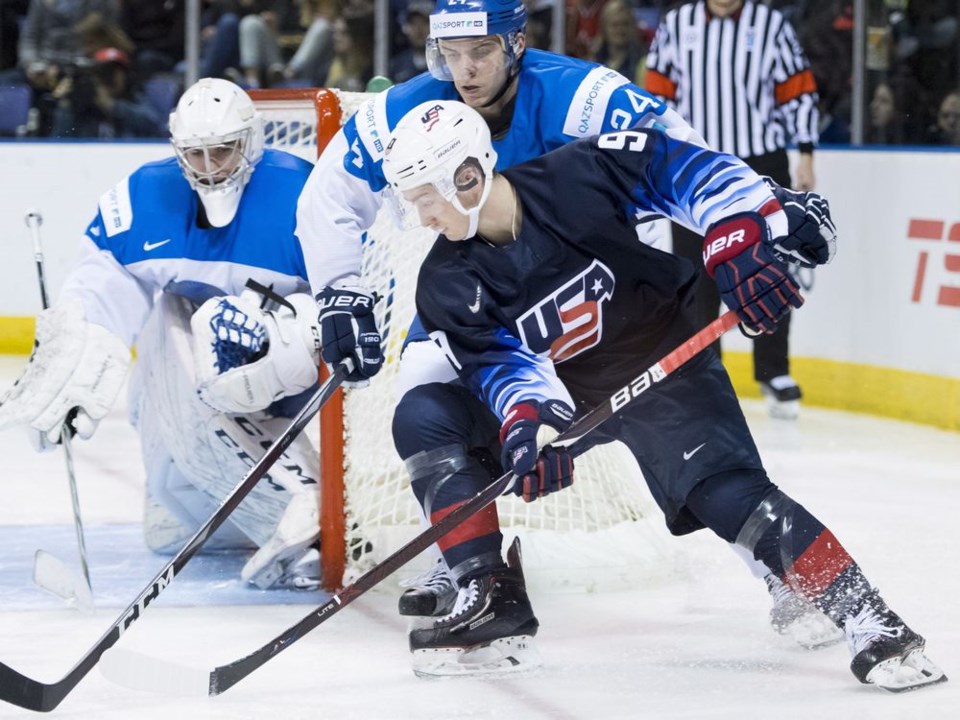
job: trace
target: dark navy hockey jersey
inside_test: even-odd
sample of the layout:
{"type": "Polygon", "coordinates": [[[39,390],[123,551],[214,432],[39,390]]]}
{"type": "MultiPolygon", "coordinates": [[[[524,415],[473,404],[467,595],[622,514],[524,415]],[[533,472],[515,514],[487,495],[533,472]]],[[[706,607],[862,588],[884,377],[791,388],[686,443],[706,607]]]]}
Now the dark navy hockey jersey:
{"type": "MultiPolygon", "coordinates": [[[[656,212],[702,233],[712,224],[734,213],[779,207],[765,182],[738,159],[681,141],[655,130],[621,132],[580,140],[504,172],[522,202],[522,226],[515,242],[497,248],[477,237],[457,243],[440,236],[422,266],[418,282],[417,307],[426,329],[447,355],[462,379],[501,419],[512,405],[524,399],[573,399],[580,407],[592,407],[696,331],[689,301],[695,279],[692,263],[637,241],[634,218],[656,212]]],[[[774,238],[787,229],[782,209],[766,216],[774,238]]]]}

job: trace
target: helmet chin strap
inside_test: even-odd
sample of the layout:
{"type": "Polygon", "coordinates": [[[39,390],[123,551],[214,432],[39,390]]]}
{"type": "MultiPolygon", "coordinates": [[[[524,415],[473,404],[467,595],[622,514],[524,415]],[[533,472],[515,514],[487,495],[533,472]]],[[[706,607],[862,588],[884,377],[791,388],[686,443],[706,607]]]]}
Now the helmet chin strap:
{"type": "Polygon", "coordinates": [[[480,211],[489,197],[493,185],[494,175],[486,179],[481,196],[476,206],[468,210],[464,208],[458,197],[454,196],[452,203],[457,210],[459,212],[467,217],[469,222],[467,233],[464,239],[475,237],[478,231],[480,211]]]}

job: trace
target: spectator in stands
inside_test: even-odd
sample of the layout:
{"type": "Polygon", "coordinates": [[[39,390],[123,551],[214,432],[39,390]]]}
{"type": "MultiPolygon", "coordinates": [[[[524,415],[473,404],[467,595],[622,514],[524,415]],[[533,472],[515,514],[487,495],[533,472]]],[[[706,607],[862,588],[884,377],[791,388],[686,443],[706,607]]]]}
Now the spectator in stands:
{"type": "Polygon", "coordinates": [[[132,60],[132,69],[142,83],[157,73],[170,73],[184,57],[185,31],[185,0],[123,0],[120,17],[120,25],[135,45],[132,60]]]}
{"type": "Polygon", "coordinates": [[[643,85],[646,49],[642,47],[638,27],[631,8],[625,0],[608,0],[601,13],[600,24],[600,45],[591,59],[616,71],[639,86],[643,85]]]}
{"type": "Polygon", "coordinates": [[[165,135],[165,122],[134,87],[130,72],[130,58],[125,52],[116,48],[102,48],[94,54],[92,68],[80,67],[60,81],[51,93],[57,102],[53,117],[53,136],[61,137],[110,139],[112,138],[160,137],[165,135]]]}
{"type": "Polygon", "coordinates": [[[323,86],[352,91],[364,91],[367,82],[372,76],[373,38],[373,14],[362,13],[338,17],[333,24],[334,57],[323,86]]]}
{"type": "Polygon", "coordinates": [[[886,82],[879,82],[875,88],[869,104],[869,122],[864,138],[865,144],[896,144],[902,141],[901,124],[898,117],[899,112],[894,91],[890,84],[886,82]]]}
{"type": "Polygon", "coordinates": [[[25,18],[30,0],[1,0],[0,5],[0,71],[16,67],[17,63],[17,45],[19,38],[21,21],[25,18]]]}
{"type": "Polygon", "coordinates": [[[555,0],[523,0],[527,15],[526,46],[530,48],[545,50],[550,50],[552,43],[551,33],[552,31],[554,4],[555,0]]]}
{"type": "Polygon", "coordinates": [[[270,8],[243,18],[240,23],[239,34],[240,61],[244,82],[251,87],[258,87],[303,79],[304,84],[320,84],[328,69],[333,53],[332,24],[339,12],[339,0],[296,0],[296,7],[287,0],[268,3],[270,8]],[[285,61],[285,52],[290,48],[296,49],[289,61],[285,61]]]}
{"type": "Polygon", "coordinates": [[[566,0],[566,54],[576,57],[589,58],[594,56],[600,41],[600,19],[603,8],[608,0],[566,0]]]}
{"type": "Polygon", "coordinates": [[[960,92],[953,91],[945,95],[939,106],[936,122],[928,129],[925,140],[927,144],[940,145],[960,145],[960,92]]]}
{"type": "Polygon", "coordinates": [[[391,59],[389,69],[389,76],[394,83],[404,82],[427,70],[425,50],[426,42],[429,32],[429,17],[433,10],[435,3],[431,0],[410,0],[408,6],[401,12],[399,17],[402,31],[409,46],[391,59]]]}

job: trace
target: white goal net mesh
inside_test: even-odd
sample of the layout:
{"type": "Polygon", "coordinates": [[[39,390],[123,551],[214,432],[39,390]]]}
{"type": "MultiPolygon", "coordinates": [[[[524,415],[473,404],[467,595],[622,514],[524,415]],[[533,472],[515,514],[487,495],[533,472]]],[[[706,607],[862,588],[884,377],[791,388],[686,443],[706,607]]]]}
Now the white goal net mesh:
{"type": "MultiPolygon", "coordinates": [[[[386,363],[369,388],[345,392],[343,483],[348,555],[345,582],[370,568],[415,535],[420,526],[420,514],[403,464],[393,448],[391,431],[392,411],[398,399],[393,390],[403,341],[414,312],[414,294],[418,269],[435,236],[426,231],[401,232],[392,224],[389,211],[384,209],[367,235],[363,251],[363,283],[384,298],[377,306],[378,322],[384,337],[386,363]]],[[[576,481],[571,488],[530,504],[512,496],[498,499],[498,511],[505,536],[521,535],[525,571],[531,584],[542,588],[588,590],[627,587],[670,571],[672,565],[661,514],[650,498],[635,460],[623,445],[616,443],[592,450],[576,460],[576,481]]],[[[266,145],[316,159],[316,113],[310,100],[256,102],[265,118],[266,145]]],[[[342,124],[370,94],[337,92],[342,110],[342,124]]],[[[429,560],[422,558],[406,571],[425,568],[429,560]]]]}

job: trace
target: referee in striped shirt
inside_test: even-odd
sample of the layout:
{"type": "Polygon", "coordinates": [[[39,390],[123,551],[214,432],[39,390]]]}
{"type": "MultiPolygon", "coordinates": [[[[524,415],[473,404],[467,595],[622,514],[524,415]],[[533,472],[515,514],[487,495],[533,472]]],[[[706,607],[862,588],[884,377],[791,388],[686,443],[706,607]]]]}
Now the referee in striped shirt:
{"type": "MultiPolygon", "coordinates": [[[[697,0],[668,12],[658,29],[647,59],[646,90],[671,102],[713,149],[738,156],[760,174],[769,176],[785,188],[792,185],[785,146],[792,141],[800,150],[800,159],[796,169],[796,190],[814,189],[813,148],[817,138],[818,112],[815,80],[793,29],[780,12],[752,0],[697,0]]],[[[773,334],[759,336],[754,342],[754,375],[770,404],[771,415],[793,419],[799,411],[800,389],[789,373],[788,342],[790,314],[784,317],[773,334]]],[[[673,225],[674,253],[689,259],[702,268],[702,238],[684,228],[673,225]]],[[[715,284],[703,273],[696,299],[704,325],[717,316],[721,302],[715,284]]]]}

